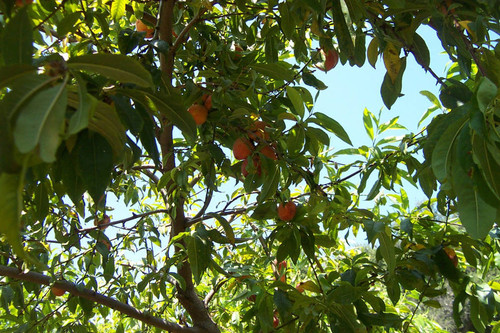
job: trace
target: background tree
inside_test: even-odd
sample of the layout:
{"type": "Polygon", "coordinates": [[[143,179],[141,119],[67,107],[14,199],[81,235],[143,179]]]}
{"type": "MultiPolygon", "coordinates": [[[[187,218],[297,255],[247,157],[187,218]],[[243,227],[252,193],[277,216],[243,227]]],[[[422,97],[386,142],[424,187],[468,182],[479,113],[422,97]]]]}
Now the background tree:
{"type": "Polygon", "coordinates": [[[465,304],[470,304],[470,317],[477,332],[497,327],[500,281],[487,273],[498,266],[499,231],[496,226],[500,196],[499,104],[500,52],[498,41],[500,11],[496,0],[318,1],[166,1],[4,0],[0,2],[1,17],[0,126],[0,231],[3,235],[0,260],[2,329],[22,331],[141,331],[161,329],[177,332],[261,331],[410,332],[438,326],[416,313],[420,307],[440,307],[437,297],[446,293],[447,282],[454,294],[453,315],[457,327],[465,304]],[[425,93],[433,105],[423,117],[433,119],[421,132],[398,139],[382,137],[389,129],[402,129],[395,118],[386,123],[365,109],[364,126],[374,145],[330,151],[331,135],[351,145],[350,136],[335,119],[313,108],[316,99],[310,91],[326,89],[314,72],[332,70],[339,63],[346,66],[384,65],[387,71],[380,90],[385,105],[390,109],[401,94],[406,62],[414,60],[441,85],[440,97],[425,93]],[[453,64],[444,78],[429,67],[431,54],[417,29],[424,24],[435,30],[453,64]],[[376,254],[347,247],[342,237],[363,231],[376,254]],[[411,208],[403,184],[420,188],[429,201],[411,208]],[[114,196],[130,210],[130,217],[116,221],[110,202],[114,196]],[[340,155],[348,155],[354,162],[337,164],[340,155]],[[362,198],[372,203],[370,208],[360,204],[362,198]]]}

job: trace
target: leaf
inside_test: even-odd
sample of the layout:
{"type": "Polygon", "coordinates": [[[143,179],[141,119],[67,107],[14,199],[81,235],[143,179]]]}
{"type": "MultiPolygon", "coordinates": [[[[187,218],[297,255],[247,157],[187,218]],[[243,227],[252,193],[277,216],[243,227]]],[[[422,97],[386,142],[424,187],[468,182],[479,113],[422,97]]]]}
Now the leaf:
{"type": "Polygon", "coordinates": [[[80,133],[77,144],[78,150],[78,168],[85,187],[96,204],[100,202],[101,198],[105,191],[111,180],[111,173],[113,166],[113,158],[112,149],[106,139],[97,133],[91,131],[80,133]]]}
{"type": "Polygon", "coordinates": [[[338,138],[352,146],[352,143],[347,133],[344,129],[340,124],[340,123],[325,114],[319,112],[315,112],[314,114],[315,118],[319,120],[319,122],[315,122],[337,136],[338,138]]]}
{"type": "Polygon", "coordinates": [[[74,73],[72,74],[76,80],[78,89],[79,103],[78,107],[76,112],[71,116],[67,132],[68,136],[79,132],[87,127],[89,123],[89,118],[97,103],[97,99],[91,95],[87,93],[86,83],[78,74],[74,73]]]}
{"type": "Polygon", "coordinates": [[[20,174],[12,174],[2,173],[0,176],[0,197],[2,198],[2,202],[0,206],[0,215],[2,218],[0,225],[0,234],[3,234],[14,252],[21,258],[34,264],[41,270],[46,270],[46,266],[25,252],[21,241],[20,228],[20,218],[23,204],[21,191],[22,187],[22,180],[20,174]]]}
{"type": "Polygon", "coordinates": [[[95,107],[93,114],[89,120],[88,129],[98,133],[107,140],[112,149],[115,156],[119,155],[123,150],[125,146],[126,138],[125,130],[114,108],[108,104],[101,101],[98,101],[95,107]]]}
{"type": "Polygon", "coordinates": [[[385,74],[383,82],[381,88],[381,92],[382,98],[386,107],[390,109],[397,99],[401,94],[402,86],[402,78],[404,71],[406,67],[406,58],[401,59],[401,67],[398,73],[399,73],[394,82],[392,80],[388,72],[385,74]]]}
{"type": "Polygon", "coordinates": [[[294,109],[298,115],[302,118],[304,117],[305,108],[304,106],[304,102],[300,93],[296,88],[292,87],[288,87],[286,88],[287,96],[292,103],[294,109]]]}
{"type": "Polygon", "coordinates": [[[477,98],[479,109],[484,113],[489,105],[493,99],[497,96],[498,90],[497,86],[490,80],[486,77],[481,77],[477,92],[477,98]]]}
{"type": "Polygon", "coordinates": [[[474,162],[476,162],[481,170],[488,185],[495,194],[497,198],[500,198],[500,166],[496,162],[489,151],[486,143],[484,139],[478,135],[474,135],[472,142],[472,150],[474,162]]]}
{"type": "Polygon", "coordinates": [[[324,90],[328,88],[321,80],[317,79],[314,75],[309,72],[306,72],[302,74],[302,79],[305,85],[311,86],[319,90],[324,90]]]}
{"type": "Polygon", "coordinates": [[[139,62],[130,57],[124,55],[114,54],[90,54],[92,55],[87,55],[70,58],[67,63],[69,69],[88,71],[102,75],[111,79],[119,81],[123,83],[133,83],[143,87],[152,87],[154,86],[151,75],[139,62]]]}
{"type": "Polygon", "coordinates": [[[187,246],[187,251],[190,265],[193,273],[193,277],[196,283],[200,283],[202,277],[204,272],[208,266],[210,262],[211,254],[211,247],[207,240],[203,239],[196,233],[191,236],[186,238],[187,246]]]}
{"type": "Polygon", "coordinates": [[[272,167],[269,169],[263,169],[268,171],[265,177],[264,184],[257,198],[257,202],[261,203],[276,194],[278,188],[280,177],[280,168],[273,163],[271,163],[272,167]]]}
{"type": "Polygon", "coordinates": [[[135,109],[140,115],[144,124],[140,133],[138,134],[142,144],[148,153],[151,159],[154,161],[155,165],[159,166],[161,163],[160,159],[160,155],[156,138],[155,133],[155,125],[153,120],[151,116],[144,108],[141,104],[136,104],[135,109]]]}
{"type": "Polygon", "coordinates": [[[293,81],[295,75],[294,71],[290,69],[290,64],[280,61],[282,62],[278,62],[270,64],[264,63],[254,64],[249,66],[257,72],[264,75],[276,80],[293,81]]]}
{"type": "Polygon", "coordinates": [[[280,26],[285,36],[289,39],[291,39],[293,35],[295,28],[295,24],[293,20],[293,17],[290,12],[288,3],[284,2],[285,3],[281,3],[278,5],[280,16],[279,14],[280,22],[280,26]]]}
{"type": "Polygon", "coordinates": [[[400,285],[394,277],[389,277],[386,282],[386,286],[388,295],[393,305],[396,305],[400,299],[401,293],[400,285]]]}
{"type": "Polygon", "coordinates": [[[388,42],[383,52],[383,59],[384,63],[387,73],[391,80],[394,85],[402,66],[402,61],[399,55],[400,51],[395,45],[390,42],[388,42]]]}
{"type": "Polygon", "coordinates": [[[17,12],[16,15],[9,20],[2,32],[1,49],[3,50],[2,54],[5,65],[16,64],[27,64],[31,65],[32,61],[33,45],[33,32],[30,19],[27,12],[27,8],[23,8],[17,12]]]}
{"type": "Polygon", "coordinates": [[[445,181],[450,170],[450,163],[452,163],[452,156],[454,152],[453,148],[456,140],[460,132],[467,122],[468,118],[467,116],[463,116],[451,124],[442,135],[439,139],[433,151],[431,160],[432,166],[433,171],[437,179],[442,183],[445,181]]]}
{"type": "MultiPolygon", "coordinates": [[[[346,17],[343,8],[340,0],[332,0],[332,6],[333,20],[335,28],[336,35],[339,45],[340,53],[340,57],[343,64],[348,59],[352,59],[354,56],[354,45],[349,28],[346,21],[346,17]]],[[[344,1],[341,2],[345,5],[344,1]]],[[[350,28],[352,29],[352,25],[350,28]]]]}
{"type": "Polygon", "coordinates": [[[222,216],[218,214],[206,214],[212,216],[219,222],[219,223],[223,228],[226,234],[226,236],[230,242],[230,243],[234,245],[235,239],[235,237],[233,229],[231,226],[231,224],[222,216]]]}
{"type": "Polygon", "coordinates": [[[471,179],[458,163],[456,160],[452,165],[452,183],[458,200],[456,205],[461,223],[465,227],[468,234],[472,237],[477,239],[481,239],[485,237],[491,229],[496,217],[497,209],[489,205],[480,197],[477,189],[471,179]]]}
{"type": "Polygon", "coordinates": [[[365,129],[370,139],[373,140],[374,138],[374,132],[372,120],[372,116],[370,111],[366,108],[365,108],[363,112],[363,121],[365,129]]]}
{"type": "Polygon", "coordinates": [[[387,231],[383,231],[379,233],[378,238],[380,245],[379,249],[383,258],[385,259],[390,274],[393,274],[396,266],[396,259],[395,255],[394,244],[391,238],[387,233],[387,231]]]}
{"type": "Polygon", "coordinates": [[[416,61],[425,69],[429,68],[430,62],[430,53],[425,41],[419,34],[415,33],[413,37],[413,41],[412,50],[416,61]]]}
{"type": "Polygon", "coordinates": [[[30,65],[24,64],[14,64],[10,65],[1,67],[0,72],[0,88],[6,87],[11,82],[16,81],[26,75],[32,75],[36,73],[34,67],[30,65]]]}
{"type": "Polygon", "coordinates": [[[377,37],[374,37],[370,42],[370,43],[367,50],[367,55],[368,61],[373,68],[376,68],[376,63],[378,58],[379,52],[378,54],[379,46],[379,41],[377,37]]]}
{"type": "Polygon", "coordinates": [[[63,36],[64,36],[70,32],[71,32],[75,31],[77,27],[77,23],[79,20],[81,16],[81,12],[77,11],[79,12],[74,12],[66,15],[58,22],[57,27],[57,31],[58,35],[63,36]]]}
{"type": "Polygon", "coordinates": [[[111,16],[114,21],[117,22],[125,15],[125,11],[128,0],[114,0],[111,5],[111,16]]]}
{"type": "Polygon", "coordinates": [[[67,92],[65,84],[59,84],[51,88],[42,91],[29,100],[22,108],[14,129],[14,139],[17,147],[21,153],[27,153],[32,151],[38,144],[40,148],[39,155],[42,160],[49,163],[55,161],[55,154],[61,140],[60,134],[63,129],[65,112],[67,103],[67,92]]]}

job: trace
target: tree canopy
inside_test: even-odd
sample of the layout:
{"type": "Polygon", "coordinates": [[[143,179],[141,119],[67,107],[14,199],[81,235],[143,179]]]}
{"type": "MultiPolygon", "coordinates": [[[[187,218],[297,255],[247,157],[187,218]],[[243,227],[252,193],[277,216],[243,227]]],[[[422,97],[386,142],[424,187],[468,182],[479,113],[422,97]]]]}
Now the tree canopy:
{"type": "Polygon", "coordinates": [[[500,7],[497,0],[256,0],[250,1],[0,0],[0,329],[7,332],[140,332],[165,330],[175,332],[413,332],[442,330],[436,322],[424,316],[426,311],[444,306],[441,295],[452,294],[451,314],[455,325],[483,332],[500,329],[500,282],[498,278],[500,231],[497,225],[500,205],[500,7]],[[326,86],[318,77],[318,71],[334,72],[336,66],[383,67],[387,71],[378,89],[388,110],[398,103],[407,62],[415,62],[439,85],[439,96],[423,91],[431,106],[422,112],[421,131],[396,138],[385,136],[388,130],[405,130],[396,117],[385,123],[367,109],[362,118],[372,146],[353,147],[350,133],[328,112],[313,107],[326,86]],[[425,26],[434,30],[451,62],[445,77],[429,66],[431,55],[419,28],[425,26]],[[427,201],[411,207],[405,187],[411,186],[426,195],[427,201]],[[367,248],[353,248],[343,239],[350,235],[366,235],[367,248]],[[343,141],[343,147],[330,147],[333,138],[343,141]],[[114,218],[118,210],[128,212],[125,219],[114,218]]]}

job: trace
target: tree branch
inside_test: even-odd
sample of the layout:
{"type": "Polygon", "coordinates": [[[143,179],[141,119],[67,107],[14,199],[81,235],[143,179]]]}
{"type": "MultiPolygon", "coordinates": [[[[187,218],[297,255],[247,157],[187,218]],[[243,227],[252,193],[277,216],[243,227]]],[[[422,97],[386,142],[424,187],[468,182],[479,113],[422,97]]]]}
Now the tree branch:
{"type": "MultiPolygon", "coordinates": [[[[118,301],[115,299],[101,294],[89,289],[83,288],[69,281],[57,281],[52,286],[66,291],[75,296],[81,297],[113,309],[123,314],[136,319],[148,325],[172,332],[178,332],[182,333],[187,332],[200,333],[205,331],[203,329],[192,327],[185,327],[173,322],[166,321],[160,318],[144,313],[129,305],[118,301]]],[[[51,277],[35,272],[24,272],[16,268],[7,266],[0,265],[0,276],[4,276],[23,281],[50,286],[51,284],[51,277]]]]}

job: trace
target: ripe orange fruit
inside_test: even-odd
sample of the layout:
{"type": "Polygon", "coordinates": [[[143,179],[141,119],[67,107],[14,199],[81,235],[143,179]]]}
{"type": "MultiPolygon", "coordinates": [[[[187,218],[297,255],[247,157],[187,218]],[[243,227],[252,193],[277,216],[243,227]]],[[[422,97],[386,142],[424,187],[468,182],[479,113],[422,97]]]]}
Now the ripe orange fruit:
{"type": "Polygon", "coordinates": [[[202,97],[203,102],[206,109],[209,110],[212,108],[212,95],[206,94],[205,93],[202,97]]]}
{"type": "Polygon", "coordinates": [[[16,0],[16,3],[15,3],[17,7],[22,7],[26,5],[30,4],[34,1],[32,0],[16,0]]]}
{"type": "Polygon", "coordinates": [[[326,52],[322,51],[323,54],[325,54],[325,59],[324,68],[325,72],[327,72],[334,68],[337,64],[339,59],[339,55],[334,49],[330,49],[326,54],[324,53],[326,52]]]}
{"type": "Polygon", "coordinates": [[[188,108],[188,112],[192,115],[197,125],[200,125],[206,122],[208,114],[208,111],[206,107],[202,105],[197,104],[193,104],[188,108]]]}
{"type": "Polygon", "coordinates": [[[249,130],[250,130],[249,135],[250,139],[255,140],[253,141],[258,141],[262,139],[266,141],[267,141],[271,138],[270,137],[269,133],[265,131],[266,127],[268,127],[267,123],[263,121],[255,121],[257,122],[253,123],[249,130]]]}
{"type": "Polygon", "coordinates": [[[51,287],[51,292],[56,296],[60,296],[64,295],[66,291],[62,289],[55,287],[51,287]]]}
{"type": "Polygon", "coordinates": [[[296,288],[296,289],[299,293],[303,293],[305,290],[303,286],[303,283],[301,282],[302,283],[298,283],[295,288],[296,288]]]}
{"type": "Polygon", "coordinates": [[[261,153],[265,156],[273,160],[277,160],[277,155],[274,149],[271,145],[265,145],[260,148],[260,153],[261,153]]]}
{"type": "Polygon", "coordinates": [[[280,276],[280,281],[286,283],[286,274],[287,264],[286,260],[284,260],[277,264],[278,273],[280,276]]]}
{"type": "Polygon", "coordinates": [[[296,204],[292,201],[286,203],[280,203],[277,210],[279,218],[284,221],[291,221],[294,217],[296,213],[296,204]]]}
{"type": "Polygon", "coordinates": [[[234,142],[233,147],[233,153],[235,158],[239,160],[243,160],[247,158],[252,153],[253,147],[253,146],[249,140],[245,138],[239,138],[234,142]]]}
{"type": "Polygon", "coordinates": [[[136,30],[139,32],[146,32],[146,34],[145,38],[152,38],[154,35],[154,29],[152,28],[150,28],[139,19],[139,20],[136,21],[136,30]]]}
{"type": "Polygon", "coordinates": [[[455,251],[451,248],[447,247],[443,249],[446,253],[448,257],[452,262],[455,267],[459,266],[458,265],[458,258],[455,251]]]}
{"type": "MultiPolygon", "coordinates": [[[[261,169],[260,160],[258,156],[257,155],[252,158],[254,169],[257,174],[257,175],[261,175],[261,169]]],[[[247,170],[248,164],[248,158],[244,160],[241,166],[241,171],[243,176],[246,177],[249,175],[249,171],[247,170]]]]}

